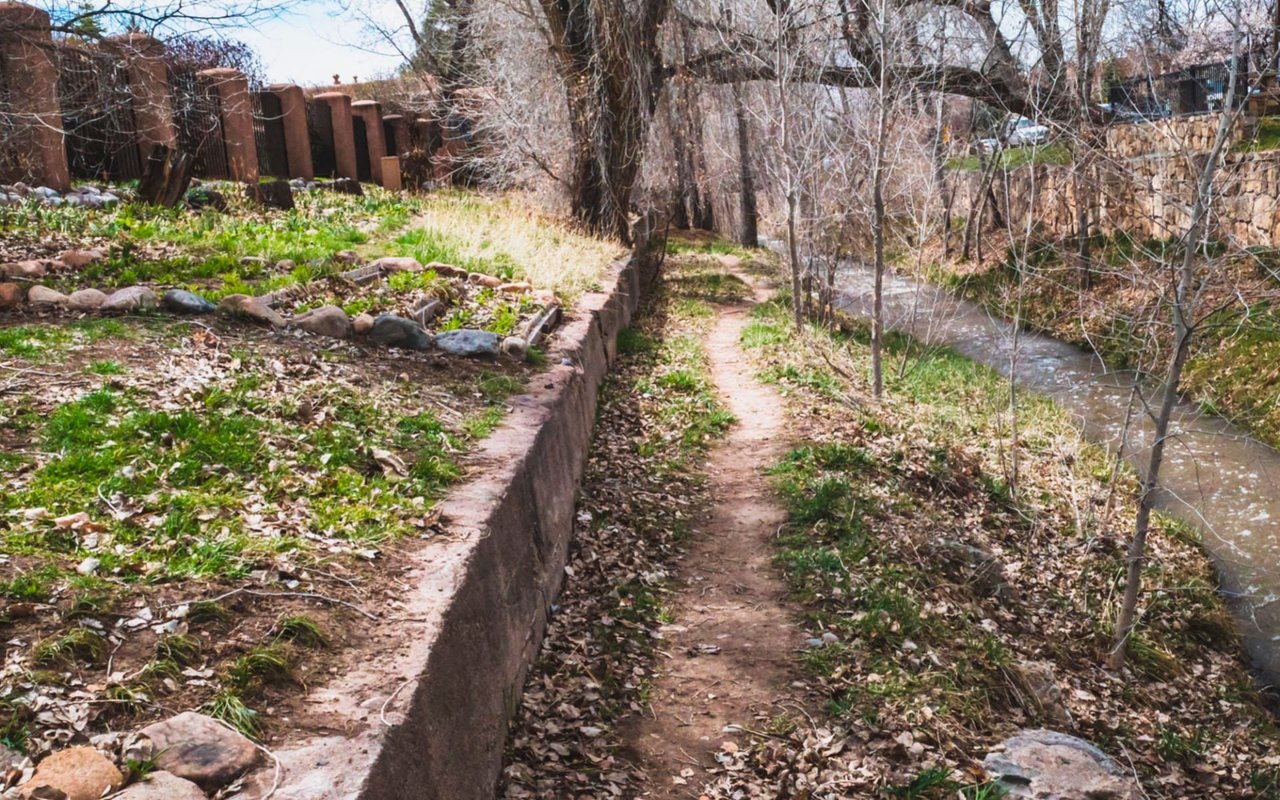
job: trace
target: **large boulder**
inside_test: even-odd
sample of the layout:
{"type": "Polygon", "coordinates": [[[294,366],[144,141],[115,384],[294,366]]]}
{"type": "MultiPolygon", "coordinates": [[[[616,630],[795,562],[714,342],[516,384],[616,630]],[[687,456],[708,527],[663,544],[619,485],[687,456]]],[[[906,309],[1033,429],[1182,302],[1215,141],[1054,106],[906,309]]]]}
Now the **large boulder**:
{"type": "Polygon", "coordinates": [[[108,296],[100,307],[101,311],[108,313],[124,313],[154,308],[157,304],[157,299],[155,294],[150,288],[141,286],[135,286],[120,289],[108,296]]]}
{"type": "Polygon", "coordinates": [[[376,318],[368,334],[370,341],[385,346],[405,349],[424,350],[431,348],[432,337],[419,325],[411,320],[391,314],[383,314],[376,318]]]}
{"type": "Polygon", "coordinates": [[[35,285],[30,288],[27,295],[27,302],[33,306],[44,307],[63,307],[67,305],[68,297],[64,294],[53,289],[40,285],[35,285]]]}
{"type": "Polygon", "coordinates": [[[283,317],[257,298],[242,294],[233,294],[225,297],[220,301],[217,307],[219,313],[231,317],[269,325],[273,327],[283,327],[287,324],[283,317]]]}
{"type": "Polygon", "coordinates": [[[110,760],[93,748],[81,746],[55,752],[40,762],[32,778],[21,787],[25,796],[38,796],[37,791],[44,787],[62,792],[68,800],[99,800],[104,794],[118,790],[124,781],[124,776],[110,760]]]}
{"type": "Polygon", "coordinates": [[[68,296],[67,304],[72,309],[80,311],[91,311],[100,309],[107,299],[107,295],[99,290],[91,288],[77,290],[68,296]]]}
{"type": "Polygon", "coordinates": [[[354,332],[352,322],[343,309],[333,305],[327,305],[308,311],[293,318],[292,325],[317,335],[341,339],[350,338],[354,332]]]}
{"type": "Polygon", "coordinates": [[[130,786],[115,796],[116,800],[206,800],[207,794],[197,784],[164,771],[156,771],[148,775],[144,780],[130,786]]]}
{"type": "Polygon", "coordinates": [[[472,329],[457,329],[439,333],[435,339],[435,344],[441,350],[453,355],[473,357],[478,356],[495,356],[500,352],[501,344],[501,338],[496,333],[472,329]]]}
{"type": "Polygon", "coordinates": [[[178,289],[169,289],[162,297],[160,302],[163,309],[176,314],[199,315],[215,312],[217,306],[207,299],[189,291],[178,289]]]}
{"type": "Polygon", "coordinates": [[[1138,800],[1143,796],[1135,780],[1121,770],[1097,747],[1079,738],[1051,730],[1033,729],[1022,731],[1004,742],[1001,751],[991,753],[984,758],[983,766],[988,775],[1006,792],[1007,797],[1028,800],[1138,800]]]}
{"type": "Polygon", "coordinates": [[[157,768],[198,785],[207,791],[215,791],[230,783],[255,765],[258,758],[258,751],[255,745],[244,736],[211,718],[194,712],[185,712],[166,720],[143,728],[139,733],[151,742],[155,751],[154,760],[157,768]]]}

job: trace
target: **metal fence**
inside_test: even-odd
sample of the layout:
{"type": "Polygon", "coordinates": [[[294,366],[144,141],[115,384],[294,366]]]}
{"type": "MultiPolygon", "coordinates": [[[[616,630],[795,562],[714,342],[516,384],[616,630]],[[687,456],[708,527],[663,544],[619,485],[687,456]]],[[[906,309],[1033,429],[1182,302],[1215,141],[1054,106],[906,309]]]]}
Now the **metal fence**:
{"type": "Polygon", "coordinates": [[[231,178],[222,124],[220,99],[215,91],[193,71],[169,69],[169,78],[179,149],[191,155],[195,161],[194,174],[203,178],[231,178]]]}
{"type": "Polygon", "coordinates": [[[64,43],[55,46],[59,101],[65,135],[64,139],[72,178],[121,181],[141,178],[142,167],[137,138],[137,128],[126,64],[112,54],[64,43]]]}
{"type": "Polygon", "coordinates": [[[307,99],[308,129],[311,147],[314,174],[318,177],[336,177],[336,157],[331,110],[326,102],[307,99]]]}
{"type": "MultiPolygon", "coordinates": [[[[1231,61],[1196,65],[1177,71],[1129,80],[1110,86],[1108,100],[1115,115],[1122,119],[1153,119],[1211,112],[1222,110],[1230,83],[1231,61]]],[[[1243,105],[1249,96],[1251,79],[1265,71],[1274,70],[1275,65],[1269,62],[1270,53],[1258,49],[1247,54],[1237,62],[1236,88],[1233,103],[1236,108],[1243,105]]]]}
{"type": "Polygon", "coordinates": [[[289,175],[287,149],[282,109],[279,97],[272,93],[263,91],[252,91],[251,95],[252,101],[252,114],[255,142],[261,175],[288,179],[289,175]]]}

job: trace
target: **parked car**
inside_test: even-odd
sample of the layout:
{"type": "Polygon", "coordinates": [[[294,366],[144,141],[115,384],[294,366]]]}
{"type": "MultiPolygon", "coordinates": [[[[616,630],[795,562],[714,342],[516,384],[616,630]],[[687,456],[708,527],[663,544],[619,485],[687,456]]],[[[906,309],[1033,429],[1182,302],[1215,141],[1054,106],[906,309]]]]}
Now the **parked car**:
{"type": "Polygon", "coordinates": [[[1008,146],[1014,147],[1047,143],[1049,136],[1049,128],[1028,118],[1021,116],[1006,122],[1001,137],[1008,146]]]}

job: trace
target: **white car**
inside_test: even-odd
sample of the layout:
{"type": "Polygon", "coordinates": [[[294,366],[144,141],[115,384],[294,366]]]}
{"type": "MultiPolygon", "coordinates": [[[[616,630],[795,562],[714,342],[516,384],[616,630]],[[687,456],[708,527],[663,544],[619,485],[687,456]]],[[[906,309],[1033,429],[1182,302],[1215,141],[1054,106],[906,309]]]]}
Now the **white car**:
{"type": "Polygon", "coordinates": [[[1049,136],[1049,128],[1025,117],[1018,117],[1007,122],[1002,133],[1003,140],[1011,147],[1040,144],[1047,143],[1049,136]]]}

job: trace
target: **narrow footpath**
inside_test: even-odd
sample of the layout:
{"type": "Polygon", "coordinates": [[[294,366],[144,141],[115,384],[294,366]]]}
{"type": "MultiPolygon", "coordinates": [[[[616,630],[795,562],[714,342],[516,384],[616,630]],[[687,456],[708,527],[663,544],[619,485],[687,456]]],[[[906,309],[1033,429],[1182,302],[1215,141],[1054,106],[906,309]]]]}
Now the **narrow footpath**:
{"type": "Polygon", "coordinates": [[[739,342],[751,304],[714,306],[718,317],[705,343],[712,376],[723,401],[737,419],[731,431],[711,450],[706,469],[711,507],[692,535],[688,550],[677,566],[678,584],[669,604],[674,621],[664,629],[654,684],[645,715],[632,724],[624,737],[647,781],[645,798],[698,798],[717,751],[728,742],[745,745],[745,739],[735,734],[737,729],[758,730],[778,715],[797,710],[785,707],[802,630],[781,602],[786,588],[774,567],[772,537],[786,518],[786,510],[770,488],[765,472],[786,452],[783,403],[772,388],[758,382],[739,342]]]}

